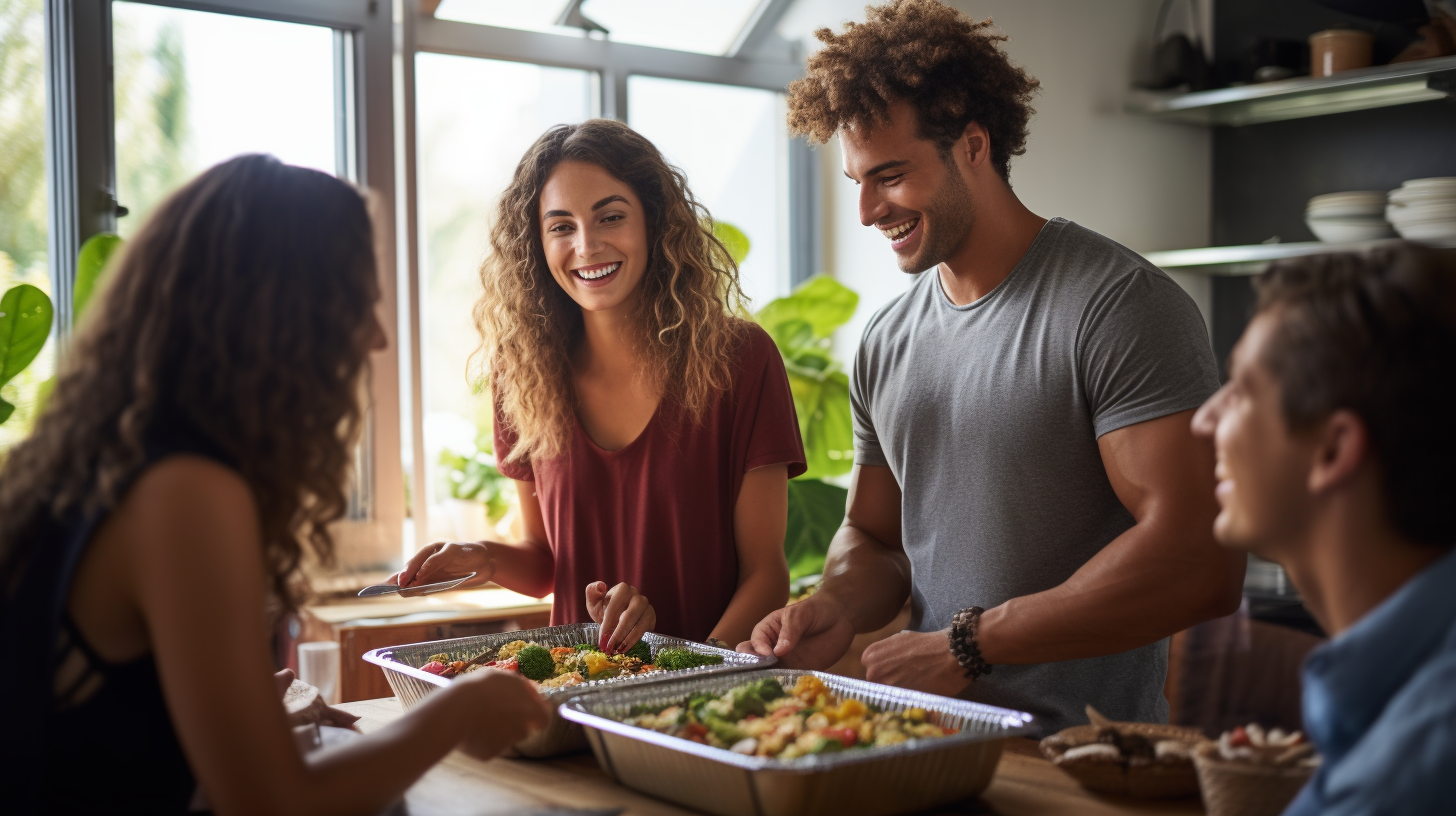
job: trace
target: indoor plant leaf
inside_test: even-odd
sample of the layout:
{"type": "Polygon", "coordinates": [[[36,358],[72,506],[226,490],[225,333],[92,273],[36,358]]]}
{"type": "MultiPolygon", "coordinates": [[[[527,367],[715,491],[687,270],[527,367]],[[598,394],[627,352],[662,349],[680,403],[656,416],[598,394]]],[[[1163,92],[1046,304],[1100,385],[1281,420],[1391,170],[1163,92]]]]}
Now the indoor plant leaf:
{"type": "Polygon", "coordinates": [[[85,241],[78,254],[77,269],[73,298],[73,320],[79,320],[100,282],[109,260],[122,243],[122,237],[112,233],[98,233],[85,241]]]}
{"type": "Polygon", "coordinates": [[[736,264],[742,265],[750,250],[751,244],[746,235],[739,229],[731,224],[720,221],[715,221],[712,226],[713,234],[724,246],[736,264]]]}
{"type": "Polygon", "coordinates": [[[785,541],[785,553],[789,566],[791,579],[822,572],[829,545],[844,519],[848,493],[846,489],[813,479],[796,479],[789,482],[789,507],[787,531],[785,541]]]}
{"type": "Polygon", "coordinates": [[[848,378],[844,373],[835,371],[818,380],[814,405],[804,408],[810,415],[801,418],[801,429],[805,446],[807,470],[801,478],[817,479],[849,473],[853,464],[853,432],[848,390],[848,378]]]}
{"type": "Polygon", "coordinates": [[[801,320],[809,324],[816,339],[827,338],[854,315],[859,299],[858,294],[828,276],[819,275],[802,284],[791,295],[768,302],[756,315],[757,320],[772,335],[776,335],[776,327],[788,321],[801,320]]]}
{"type": "Polygon", "coordinates": [[[50,298],[41,290],[30,284],[20,284],[8,290],[0,299],[0,385],[7,383],[34,360],[44,345],[49,335],[53,319],[53,310],[50,298]]]}

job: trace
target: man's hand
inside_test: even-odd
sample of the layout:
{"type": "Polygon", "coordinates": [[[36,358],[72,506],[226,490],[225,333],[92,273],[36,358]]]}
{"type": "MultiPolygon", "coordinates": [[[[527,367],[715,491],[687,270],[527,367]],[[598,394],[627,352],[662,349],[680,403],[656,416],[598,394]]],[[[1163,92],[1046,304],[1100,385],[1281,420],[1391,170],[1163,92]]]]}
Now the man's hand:
{"type": "Polygon", "coordinates": [[[788,668],[826,669],[839,660],[848,650],[855,634],[854,628],[842,605],[830,595],[821,591],[800,602],[772,612],[755,626],[751,640],[738,644],[737,651],[778,657],[782,666],[788,668]]]}
{"type": "MultiPolygon", "coordinates": [[[[421,549],[413,555],[402,570],[389,578],[386,583],[407,587],[451,580],[475,572],[476,576],[469,584],[473,586],[485,583],[494,577],[496,568],[488,542],[436,542],[421,549]]],[[[400,592],[404,597],[408,592],[400,592]]]]}
{"type": "Polygon", "coordinates": [[[963,670],[950,650],[947,630],[923,633],[904,631],[869,646],[862,657],[869,681],[951,697],[958,696],[969,684],[963,670]]]}

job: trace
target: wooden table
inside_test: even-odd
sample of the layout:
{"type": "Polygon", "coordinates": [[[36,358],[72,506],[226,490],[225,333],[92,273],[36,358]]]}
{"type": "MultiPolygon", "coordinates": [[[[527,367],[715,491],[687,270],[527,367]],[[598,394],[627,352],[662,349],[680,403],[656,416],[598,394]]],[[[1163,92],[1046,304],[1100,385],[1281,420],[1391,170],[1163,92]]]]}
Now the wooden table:
{"type": "MultiPolygon", "coordinates": [[[[406,795],[410,816],[493,816],[497,814],[548,816],[554,808],[624,808],[625,816],[680,816],[699,813],[630,790],[613,782],[598,766],[590,752],[543,760],[496,759],[485,763],[455,751],[430,770],[406,795]]],[[[930,812],[936,814],[1000,814],[1004,816],[1044,816],[1052,814],[1074,814],[1092,816],[1204,814],[1198,799],[1148,802],[1102,797],[1090,794],[1037,754],[1034,741],[1015,739],[1008,742],[990,787],[978,798],[930,812]]],[[[340,707],[362,717],[358,724],[365,733],[379,728],[401,715],[400,703],[393,697],[346,703],[340,707]]]]}

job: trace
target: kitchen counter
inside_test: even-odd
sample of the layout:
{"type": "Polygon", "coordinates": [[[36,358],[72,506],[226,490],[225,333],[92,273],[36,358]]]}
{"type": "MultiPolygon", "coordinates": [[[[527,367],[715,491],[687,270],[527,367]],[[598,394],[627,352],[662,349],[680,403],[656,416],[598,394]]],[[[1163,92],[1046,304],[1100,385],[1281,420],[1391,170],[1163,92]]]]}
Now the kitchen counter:
{"type": "MultiPolygon", "coordinates": [[[[410,816],[489,816],[509,814],[524,816],[569,816],[571,808],[591,809],[596,815],[620,810],[627,816],[685,816],[699,813],[630,790],[617,784],[599,768],[591,752],[543,760],[497,759],[485,762],[454,752],[447,756],[408,791],[406,801],[410,816]]],[[[1199,800],[1145,801],[1108,798],[1088,793],[1037,753],[1035,741],[1019,739],[1009,740],[991,784],[981,797],[925,813],[930,814],[1002,814],[1006,816],[1046,816],[1072,813],[1089,816],[1204,814],[1199,800]]],[[[397,698],[381,698],[342,704],[342,708],[360,716],[359,726],[366,733],[383,727],[403,713],[397,698]]]]}

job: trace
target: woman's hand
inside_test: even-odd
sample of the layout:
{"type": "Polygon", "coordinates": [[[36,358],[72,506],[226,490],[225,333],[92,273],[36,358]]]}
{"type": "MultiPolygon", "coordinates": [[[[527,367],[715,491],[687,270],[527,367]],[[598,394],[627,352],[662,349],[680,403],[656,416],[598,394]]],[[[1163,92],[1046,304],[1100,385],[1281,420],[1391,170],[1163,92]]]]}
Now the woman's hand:
{"type": "Polygon", "coordinates": [[[598,648],[608,654],[623,652],[635,645],[645,633],[655,627],[656,620],[655,611],[646,598],[633,587],[623,582],[609,589],[605,583],[598,581],[586,586],[585,593],[588,612],[594,621],[601,624],[598,648]]]}
{"type": "MultiPolygon", "coordinates": [[[[305,725],[313,725],[330,726],[359,731],[356,723],[360,717],[326,703],[320,693],[313,700],[307,708],[296,712],[289,712],[290,724],[294,726],[305,725]]],[[[285,669],[274,674],[274,683],[281,701],[297,677],[292,669],[285,669]]]]}
{"type": "Polygon", "coordinates": [[[468,584],[472,586],[482,584],[491,580],[496,572],[496,566],[489,542],[436,542],[421,549],[412,557],[402,570],[389,578],[386,583],[407,587],[451,580],[476,572],[476,576],[468,584]]]}
{"type": "Polygon", "coordinates": [[[454,680],[450,688],[455,693],[469,696],[472,725],[459,747],[469,755],[482,760],[493,758],[547,725],[551,709],[534,684],[519,674],[495,669],[484,669],[465,674],[454,680]]]}

